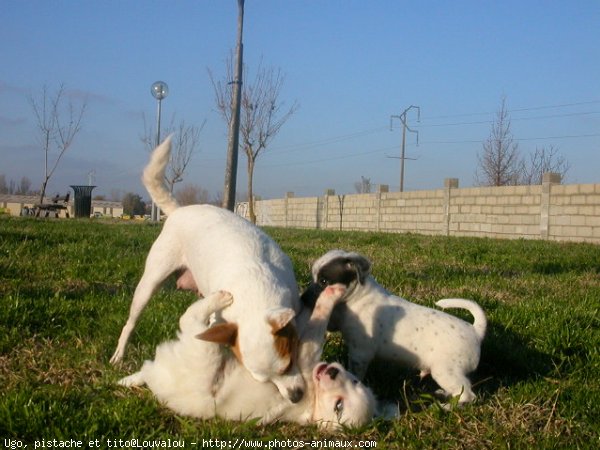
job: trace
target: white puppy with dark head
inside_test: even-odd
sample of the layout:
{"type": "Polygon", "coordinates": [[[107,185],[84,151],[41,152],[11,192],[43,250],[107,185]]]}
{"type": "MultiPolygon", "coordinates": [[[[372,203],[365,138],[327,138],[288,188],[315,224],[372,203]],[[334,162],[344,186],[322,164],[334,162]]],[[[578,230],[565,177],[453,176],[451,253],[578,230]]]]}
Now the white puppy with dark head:
{"type": "Polygon", "coordinates": [[[237,301],[228,293],[222,291],[213,294],[191,305],[180,319],[180,332],[177,339],[158,345],[154,361],[145,361],[140,371],[123,379],[119,383],[126,386],[140,386],[146,383],[157,398],[176,413],[205,419],[217,416],[232,420],[246,420],[259,417],[262,423],[269,423],[281,420],[303,424],[316,423],[325,428],[336,428],[341,425],[358,426],[369,422],[374,415],[375,402],[370,390],[337,363],[330,364],[319,362],[325,338],[327,323],[335,304],[343,294],[344,288],[332,285],[324,290],[317,301],[309,321],[303,328],[299,349],[298,364],[307,382],[306,393],[300,401],[294,404],[282,398],[273,384],[256,382],[232,354],[217,343],[230,344],[232,340],[230,333],[235,333],[235,327],[228,323],[208,324],[211,314],[222,310],[225,315],[227,309],[237,301]]]}
{"type": "Polygon", "coordinates": [[[274,241],[258,228],[230,211],[209,205],[195,205],[180,207],[164,184],[164,172],[169,159],[171,143],[170,137],[155,149],[143,174],[143,182],[153,200],[168,216],[160,234],[153,244],[147,257],[144,273],[135,290],[128,319],[122,331],[111,363],[117,363],[122,359],[127,342],[139,316],[155,290],[171,273],[183,269],[187,270],[188,283],[201,292],[209,293],[227,289],[237,301],[222,313],[224,319],[236,327],[234,347],[239,359],[257,381],[273,381],[283,396],[294,402],[300,401],[304,390],[304,381],[295,362],[297,335],[294,318],[300,307],[299,294],[291,261],[274,241]]]}
{"type": "Polygon", "coordinates": [[[483,311],[474,301],[459,299],[442,299],[435,304],[443,308],[465,308],[475,317],[472,324],[440,311],[415,304],[387,292],[370,274],[371,262],[361,255],[334,249],[321,257],[312,266],[313,281],[302,295],[303,302],[310,307],[323,289],[330,285],[341,284],[348,287],[344,297],[331,316],[330,329],[341,331],[349,353],[348,369],[360,378],[364,377],[370,361],[375,358],[395,361],[420,370],[422,376],[430,374],[447,396],[459,396],[459,403],[469,402],[475,399],[467,374],[477,369],[480,357],[480,346],[485,334],[487,321],[483,311]]]}

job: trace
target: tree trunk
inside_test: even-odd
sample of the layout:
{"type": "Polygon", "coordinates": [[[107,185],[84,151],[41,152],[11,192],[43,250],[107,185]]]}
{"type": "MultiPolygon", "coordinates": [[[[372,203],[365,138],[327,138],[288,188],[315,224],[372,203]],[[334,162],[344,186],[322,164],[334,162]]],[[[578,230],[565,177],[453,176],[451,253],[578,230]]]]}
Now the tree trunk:
{"type": "Polygon", "coordinates": [[[46,189],[48,180],[46,179],[42,184],[41,189],[39,203],[41,204],[43,203],[46,189]]]}
{"type": "Polygon", "coordinates": [[[254,210],[253,182],[254,159],[249,156],[248,159],[248,187],[249,219],[253,224],[256,224],[256,216],[254,210]]]}

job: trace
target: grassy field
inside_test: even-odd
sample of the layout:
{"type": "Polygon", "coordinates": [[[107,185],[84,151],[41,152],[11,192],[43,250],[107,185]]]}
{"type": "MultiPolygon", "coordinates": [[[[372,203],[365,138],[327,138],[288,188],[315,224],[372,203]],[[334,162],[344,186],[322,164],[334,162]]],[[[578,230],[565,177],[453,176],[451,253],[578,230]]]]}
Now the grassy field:
{"type": "MultiPolygon", "coordinates": [[[[115,385],[117,379],[138,369],[143,359],[151,357],[157,344],[175,334],[178,317],[194,298],[191,293],[175,291],[174,280],[169,280],[151,302],[134,333],[122,368],[113,368],[108,363],[127,313],[148,249],[160,230],[159,225],[68,220],[39,220],[0,217],[0,448],[68,443],[78,439],[86,449],[90,440],[104,448],[128,448],[134,444],[130,439],[190,448],[266,446],[294,448],[293,443],[344,445],[375,441],[379,449],[458,448],[598,448],[600,423],[600,246],[577,244],[362,233],[267,229],[292,258],[301,288],[308,282],[310,263],[328,249],[339,248],[361,252],[374,261],[373,274],[386,288],[411,300],[431,306],[435,300],[448,296],[474,299],[484,307],[490,320],[479,369],[472,376],[477,403],[451,412],[443,412],[431,398],[435,383],[389,365],[373,365],[366,380],[380,398],[398,402],[402,415],[395,421],[380,420],[361,429],[347,430],[339,435],[324,435],[315,428],[284,424],[264,426],[218,420],[203,421],[177,416],[156,402],[146,389],[129,390],[115,385]]],[[[325,352],[328,359],[344,360],[344,348],[338,335],[331,336],[325,352]]]]}

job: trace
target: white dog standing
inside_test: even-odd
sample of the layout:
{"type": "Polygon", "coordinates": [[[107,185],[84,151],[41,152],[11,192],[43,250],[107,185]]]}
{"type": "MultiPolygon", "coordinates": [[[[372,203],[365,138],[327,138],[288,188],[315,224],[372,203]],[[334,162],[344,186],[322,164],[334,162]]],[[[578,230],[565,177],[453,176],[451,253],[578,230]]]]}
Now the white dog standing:
{"type": "Polygon", "coordinates": [[[362,379],[372,358],[396,361],[420,370],[422,376],[430,374],[447,396],[459,396],[459,404],[475,400],[470,381],[466,375],[477,368],[480,357],[480,346],[485,334],[487,322],[484,312],[475,302],[461,299],[442,299],[435,304],[443,308],[465,308],[475,317],[472,325],[460,319],[440,311],[415,304],[387,292],[370,274],[371,263],[362,255],[333,249],[321,257],[312,266],[313,282],[302,295],[303,302],[310,307],[323,289],[330,285],[341,284],[347,287],[342,303],[336,307],[331,317],[330,329],[341,331],[349,353],[348,369],[362,379]]]}
{"type": "Polygon", "coordinates": [[[160,344],[157,348],[154,361],[146,361],[139,372],[122,379],[119,383],[125,386],[139,386],[146,384],[160,401],[176,413],[205,419],[217,416],[232,420],[246,420],[260,417],[262,423],[271,423],[279,420],[300,423],[316,423],[325,428],[334,428],[341,424],[358,426],[367,423],[373,417],[375,402],[370,390],[338,364],[319,363],[329,317],[336,301],[343,295],[344,288],[333,286],[327,288],[318,299],[310,320],[303,330],[299,349],[298,364],[307,382],[307,391],[302,400],[293,404],[282,398],[273,384],[257,382],[230,353],[220,345],[211,342],[230,343],[231,324],[220,323],[207,327],[210,315],[232,304],[231,294],[221,291],[213,294],[191,305],[181,317],[178,339],[160,344]]]}
{"type": "Polygon", "coordinates": [[[304,391],[304,381],[294,360],[297,342],[294,317],[300,309],[299,294],[291,262],[276,243],[257,227],[232,212],[210,205],[195,205],[180,207],[164,184],[164,172],[170,156],[171,140],[169,136],[153,153],[143,175],[143,182],[153,200],[168,216],[160,234],[154,243],[147,257],[144,273],[135,290],[128,319],[121,333],[116,350],[111,359],[113,365],[122,359],[127,342],[139,316],[156,288],[173,272],[182,269],[190,270],[188,276],[200,292],[209,293],[225,290],[231,293],[237,301],[223,312],[223,318],[236,327],[234,351],[255,379],[262,382],[273,381],[282,395],[294,402],[300,401],[304,391]]]}

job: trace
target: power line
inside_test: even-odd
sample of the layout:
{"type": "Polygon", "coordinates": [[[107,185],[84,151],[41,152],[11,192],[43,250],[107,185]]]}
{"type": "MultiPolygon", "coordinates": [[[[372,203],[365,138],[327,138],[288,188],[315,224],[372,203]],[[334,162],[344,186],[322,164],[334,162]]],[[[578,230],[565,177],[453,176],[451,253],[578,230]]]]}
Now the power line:
{"type": "MultiPolygon", "coordinates": [[[[292,153],[313,148],[321,147],[381,132],[389,128],[382,126],[307,142],[287,145],[273,148],[269,153],[270,155],[292,153]]],[[[303,161],[262,165],[260,167],[281,167],[312,164],[322,162],[345,159],[390,150],[397,147],[388,147],[382,149],[303,161]]],[[[538,110],[596,104],[600,103],[600,99],[591,101],[567,103],[553,105],[511,109],[509,112],[517,112],[538,110]]],[[[600,134],[585,134],[550,136],[522,138],[512,138],[516,141],[523,141],[557,139],[572,139],[598,137],[600,134]]],[[[510,120],[531,120],[599,114],[600,111],[581,112],[521,118],[513,118],[510,120]]],[[[420,144],[462,144],[481,143],[486,139],[477,139],[449,140],[425,141],[420,144]]],[[[420,128],[467,125],[493,123],[493,119],[483,121],[461,122],[442,124],[416,125],[420,128]]],[[[427,120],[495,114],[496,113],[471,113],[436,116],[432,116],[421,120],[427,120]]],[[[220,160],[219,158],[208,159],[198,158],[194,164],[202,165],[206,162],[214,162],[220,160]]]]}
{"type": "MultiPolygon", "coordinates": [[[[598,114],[600,114],[600,111],[589,111],[585,112],[581,112],[562,114],[539,116],[528,117],[514,118],[510,118],[511,122],[517,121],[546,119],[579,116],[598,114]]],[[[419,125],[415,126],[418,128],[440,127],[449,126],[474,125],[479,124],[487,124],[494,123],[494,120],[486,120],[482,121],[463,122],[443,123],[439,124],[419,125]]]]}
{"type": "MultiPolygon", "coordinates": [[[[285,153],[290,153],[320,147],[345,141],[381,132],[388,128],[383,126],[359,131],[301,143],[285,145],[270,149],[270,152],[285,153]]],[[[515,108],[507,112],[517,112],[541,110],[595,104],[600,104],[600,100],[594,100],[593,101],[566,103],[554,105],[528,107],[524,108],[515,108]]],[[[600,111],[591,111],[543,116],[537,116],[526,118],[511,118],[511,121],[526,120],[532,120],[596,114],[600,114],[600,111]]],[[[493,120],[481,120],[483,121],[459,122],[444,124],[417,125],[418,128],[451,126],[470,125],[493,123],[493,120]]],[[[496,112],[482,112],[480,113],[469,113],[435,116],[420,119],[421,121],[448,118],[467,117],[481,115],[492,115],[496,112]]]]}
{"type": "MultiPolygon", "coordinates": [[[[600,133],[594,133],[590,134],[568,135],[536,137],[517,138],[513,137],[512,139],[515,141],[530,141],[537,140],[560,139],[570,139],[581,138],[600,137],[600,133]]],[[[422,144],[452,144],[475,143],[481,143],[486,139],[473,139],[469,140],[460,140],[438,141],[430,141],[422,142],[422,144]]]]}
{"type": "MultiPolygon", "coordinates": [[[[304,161],[297,161],[282,163],[260,165],[261,168],[283,167],[314,164],[317,163],[337,160],[341,160],[372,154],[379,153],[397,148],[397,146],[391,146],[374,150],[324,158],[304,161]]],[[[534,137],[518,138],[513,138],[514,141],[527,141],[538,140],[561,139],[574,139],[581,138],[600,137],[600,133],[594,134],[567,135],[555,136],[534,137]]],[[[420,142],[420,145],[435,144],[481,144],[486,139],[473,139],[471,140],[460,140],[438,141],[432,141],[420,142]]]]}
{"type": "MultiPolygon", "coordinates": [[[[291,153],[316,148],[341,142],[381,132],[387,129],[387,127],[378,127],[360,131],[302,143],[285,145],[273,148],[271,151],[279,153],[291,153]]],[[[552,105],[521,108],[516,108],[508,111],[511,112],[517,112],[541,110],[595,104],[599,104],[600,100],[595,100],[591,101],[567,103],[552,105]]],[[[551,115],[520,118],[511,118],[511,121],[530,120],[537,120],[554,118],[600,114],[600,111],[588,111],[586,112],[581,112],[551,115]]],[[[415,127],[419,128],[469,125],[486,124],[494,123],[492,119],[480,121],[459,122],[440,124],[420,124],[415,127]]],[[[453,118],[495,114],[495,112],[487,112],[485,113],[469,113],[438,116],[433,116],[426,118],[421,118],[421,121],[446,118],[453,118]]],[[[464,142],[473,142],[468,140],[464,142]]]]}
{"type": "Polygon", "coordinates": [[[569,103],[556,105],[543,106],[514,109],[507,111],[509,112],[517,112],[535,110],[549,109],[566,107],[586,105],[592,104],[596,104],[600,103],[600,100],[594,100],[590,101],[573,103],[569,103]]]}
{"type": "MultiPolygon", "coordinates": [[[[540,106],[521,108],[517,108],[506,111],[510,113],[514,112],[518,112],[538,110],[549,109],[577,106],[595,104],[599,104],[600,100],[593,100],[591,101],[579,102],[559,104],[555,105],[540,106]]],[[[420,119],[425,121],[429,120],[450,118],[463,117],[494,114],[497,112],[484,112],[466,113],[446,115],[434,116],[427,117],[420,119]]]]}
{"type": "Polygon", "coordinates": [[[306,161],[300,161],[281,163],[269,164],[261,165],[262,168],[279,167],[295,166],[300,165],[305,165],[323,162],[330,161],[347,159],[355,157],[378,153],[397,148],[397,145],[392,147],[388,147],[362,152],[357,152],[355,153],[329,157],[306,161]]]}
{"type": "Polygon", "coordinates": [[[280,153],[290,153],[331,144],[353,139],[380,132],[387,129],[387,127],[378,127],[376,128],[370,129],[332,137],[319,140],[296,144],[292,144],[278,147],[272,150],[280,153]]]}

